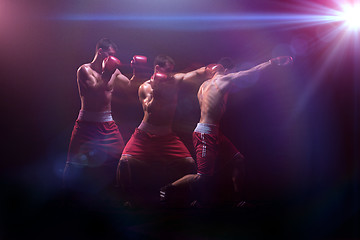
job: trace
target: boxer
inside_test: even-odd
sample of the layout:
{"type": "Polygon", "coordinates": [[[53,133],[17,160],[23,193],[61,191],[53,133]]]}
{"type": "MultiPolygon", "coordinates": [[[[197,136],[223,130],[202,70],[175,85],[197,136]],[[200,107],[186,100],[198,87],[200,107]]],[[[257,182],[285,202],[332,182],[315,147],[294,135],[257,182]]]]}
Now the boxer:
{"type": "MultiPolygon", "coordinates": [[[[70,141],[67,159],[63,177],[63,182],[66,189],[74,192],[74,197],[81,201],[96,198],[99,196],[106,198],[115,183],[116,166],[124,146],[123,138],[119,131],[118,127],[112,117],[111,108],[111,102],[114,85],[117,84],[126,88],[131,85],[131,81],[118,70],[122,65],[120,61],[115,56],[117,49],[116,44],[109,39],[104,38],[99,40],[96,46],[96,51],[92,62],[84,64],[77,69],[77,81],[81,103],[81,108],[73,129],[70,141]]],[[[131,79],[135,79],[134,75],[131,79]]]]}
{"type": "Polygon", "coordinates": [[[248,70],[231,73],[229,67],[218,64],[210,67],[217,72],[213,77],[203,83],[200,87],[198,92],[198,96],[201,112],[200,120],[193,133],[193,143],[196,151],[197,169],[197,173],[187,175],[180,179],[164,187],[160,191],[160,200],[167,204],[187,204],[186,200],[197,200],[197,204],[201,206],[212,206],[230,201],[234,199],[243,206],[245,202],[240,202],[243,193],[245,172],[244,167],[244,157],[229,140],[220,132],[219,127],[226,106],[229,93],[233,91],[232,84],[240,85],[247,80],[247,78],[272,66],[284,67],[292,64],[293,60],[291,56],[282,56],[270,60],[254,67],[248,70]],[[230,178],[232,187],[228,188],[227,184],[230,178]]]}
{"type": "Polygon", "coordinates": [[[118,183],[126,201],[131,201],[133,205],[149,206],[153,204],[158,204],[158,192],[160,187],[185,175],[191,173],[195,173],[195,165],[190,153],[178,136],[176,136],[172,130],[172,124],[177,104],[179,87],[183,84],[190,83],[196,88],[205,80],[212,76],[215,72],[205,67],[186,73],[173,73],[175,62],[170,56],[160,55],[155,58],[154,65],[154,73],[151,78],[142,84],[139,89],[139,99],[143,109],[144,115],[142,121],[133,134],[125,147],[118,165],[117,176],[118,183]]]}

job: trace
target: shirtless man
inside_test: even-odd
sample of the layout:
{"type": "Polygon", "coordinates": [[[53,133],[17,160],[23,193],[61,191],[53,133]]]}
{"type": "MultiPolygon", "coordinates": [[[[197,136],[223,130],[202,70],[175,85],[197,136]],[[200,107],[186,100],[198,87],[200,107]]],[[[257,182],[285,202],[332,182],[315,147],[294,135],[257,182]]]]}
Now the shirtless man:
{"type": "MultiPolygon", "coordinates": [[[[135,73],[130,80],[120,72],[118,68],[121,64],[119,60],[114,57],[118,48],[110,39],[104,38],[98,41],[94,58],[92,62],[84,64],[77,69],[77,81],[81,103],[81,108],[73,129],[68,152],[68,156],[63,177],[64,186],[69,190],[73,191],[76,197],[83,196],[81,200],[101,195],[101,193],[107,194],[107,190],[111,188],[115,183],[116,177],[116,166],[124,146],[123,139],[115,122],[112,117],[111,108],[111,102],[114,86],[129,87],[136,79],[135,73]]],[[[133,61],[136,61],[136,56],[133,61]]]]}
{"type": "Polygon", "coordinates": [[[212,68],[217,71],[212,78],[204,82],[200,87],[198,92],[198,96],[201,112],[200,120],[195,129],[193,135],[193,143],[196,151],[197,163],[197,174],[190,174],[162,188],[160,192],[160,198],[164,203],[173,204],[186,204],[186,200],[197,200],[197,204],[201,206],[212,206],[229,202],[241,200],[243,189],[244,177],[244,157],[228,139],[219,130],[219,124],[225,110],[229,93],[234,89],[237,89],[242,83],[246,84],[248,77],[272,66],[285,66],[292,63],[292,58],[285,56],[275,58],[254,67],[248,70],[230,73],[228,67],[221,64],[216,65],[212,68]],[[231,183],[229,189],[229,179],[231,183]]]}
{"type": "Polygon", "coordinates": [[[178,99],[178,92],[181,84],[194,84],[194,87],[198,87],[205,80],[212,76],[213,72],[209,68],[203,67],[187,73],[172,73],[175,63],[173,59],[168,56],[160,55],[155,58],[154,65],[154,73],[152,77],[141,85],[139,89],[139,99],[143,108],[144,116],[142,121],[135,131],[126,145],[122,154],[118,167],[117,179],[124,199],[136,205],[146,205],[154,203],[158,203],[158,191],[160,187],[169,182],[171,182],[189,173],[195,173],[195,164],[188,150],[180,139],[172,132],[172,125],[178,99]]]}

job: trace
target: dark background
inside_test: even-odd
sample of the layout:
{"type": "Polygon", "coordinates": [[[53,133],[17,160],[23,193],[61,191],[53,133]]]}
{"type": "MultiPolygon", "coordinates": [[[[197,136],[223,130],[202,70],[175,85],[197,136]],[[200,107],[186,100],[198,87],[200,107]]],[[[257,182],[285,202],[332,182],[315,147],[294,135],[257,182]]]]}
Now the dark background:
{"type": "MultiPolygon", "coordinates": [[[[175,58],[177,71],[183,71],[215,62],[225,56],[231,57],[236,61],[238,69],[244,69],[279,55],[292,55],[295,60],[294,65],[286,69],[274,68],[264,72],[230,97],[228,108],[222,123],[222,130],[247,158],[248,176],[247,194],[249,199],[261,202],[286,203],[282,213],[291,210],[292,221],[288,222],[283,214],[279,217],[277,233],[290,232],[289,228],[309,238],[342,237],[352,239],[359,236],[358,228],[359,120],[359,48],[352,39],[347,42],[339,36],[328,39],[323,38],[324,34],[336,28],[337,24],[314,25],[303,27],[299,24],[269,24],[269,20],[246,22],[234,20],[171,20],[163,18],[153,20],[95,19],[68,19],[66,14],[88,14],[95,16],[109,14],[113,16],[166,16],[239,15],[253,13],[304,13],[305,2],[295,1],[237,1],[233,0],[213,1],[166,1],[162,0],[146,1],[18,1],[2,0],[0,4],[0,37],[1,141],[0,183],[2,188],[0,201],[0,237],[8,237],[16,233],[14,226],[23,227],[36,218],[59,195],[61,178],[72,128],[81,105],[76,84],[76,70],[82,64],[93,60],[96,42],[103,37],[108,37],[119,45],[118,58],[124,63],[129,63],[133,55],[138,54],[148,56],[150,68],[155,55],[166,54],[175,58]]],[[[195,96],[196,90],[182,88],[174,128],[191,150],[191,133],[199,118],[199,111],[195,96]]],[[[127,94],[120,91],[114,94],[113,114],[126,141],[142,118],[141,108],[127,94]]],[[[333,8],[335,3],[326,1],[312,1],[333,8]]],[[[121,72],[131,77],[131,69],[125,66],[121,72]]],[[[268,229],[260,228],[263,237],[267,236],[268,229]]],[[[150,233],[156,230],[147,228],[150,233]]]]}

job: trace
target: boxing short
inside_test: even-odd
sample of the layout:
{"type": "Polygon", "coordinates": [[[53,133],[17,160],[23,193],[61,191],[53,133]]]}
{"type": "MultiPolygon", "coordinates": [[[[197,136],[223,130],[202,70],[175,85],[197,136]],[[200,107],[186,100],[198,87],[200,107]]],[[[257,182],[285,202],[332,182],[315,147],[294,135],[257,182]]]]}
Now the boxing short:
{"type": "Polygon", "coordinates": [[[130,156],[136,159],[141,161],[145,161],[150,159],[157,160],[161,159],[172,160],[183,158],[191,157],[191,155],[186,147],[183,143],[178,136],[171,132],[167,134],[163,135],[159,135],[153,134],[143,130],[136,128],[135,131],[126,145],[123,151],[122,157],[130,156]]]}
{"type": "Polygon", "coordinates": [[[81,166],[87,166],[92,167],[116,165],[121,155],[124,145],[123,139],[116,124],[112,118],[110,111],[106,112],[92,112],[80,111],[79,116],[75,123],[72,133],[68,153],[67,164],[71,164],[81,166]]]}
{"type": "Polygon", "coordinates": [[[197,165],[197,174],[207,176],[213,176],[223,168],[229,162],[237,155],[239,154],[243,157],[233,144],[231,143],[229,139],[222,134],[219,130],[219,126],[211,124],[198,123],[198,124],[193,133],[193,142],[196,153],[197,165]]]}

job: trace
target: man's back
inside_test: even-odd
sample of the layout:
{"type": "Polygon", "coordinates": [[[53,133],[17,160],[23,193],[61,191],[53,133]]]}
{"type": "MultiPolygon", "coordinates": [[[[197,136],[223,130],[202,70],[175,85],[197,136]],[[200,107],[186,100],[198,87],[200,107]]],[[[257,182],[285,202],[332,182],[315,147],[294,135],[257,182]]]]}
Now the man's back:
{"type": "Polygon", "coordinates": [[[230,83],[223,82],[219,76],[216,76],[204,82],[200,87],[198,93],[198,97],[201,113],[200,123],[219,124],[219,123],[224,112],[225,112],[228,95],[227,88],[230,83]]]}

